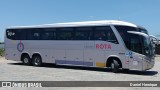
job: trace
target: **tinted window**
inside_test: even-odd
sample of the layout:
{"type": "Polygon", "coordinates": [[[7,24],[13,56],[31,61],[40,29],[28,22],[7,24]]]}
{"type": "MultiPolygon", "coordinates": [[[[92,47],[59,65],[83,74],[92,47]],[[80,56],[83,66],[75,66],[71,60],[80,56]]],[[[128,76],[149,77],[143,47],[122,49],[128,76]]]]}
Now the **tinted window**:
{"type": "Polygon", "coordinates": [[[73,31],[74,33],[73,28],[59,28],[57,31],[57,40],[73,40],[73,31]]]}
{"type": "Polygon", "coordinates": [[[94,39],[97,40],[102,40],[106,41],[107,40],[107,36],[106,27],[96,27],[95,30],[94,39]]]}
{"type": "Polygon", "coordinates": [[[115,26],[122,38],[123,38],[124,42],[128,43],[126,42],[128,42],[128,38],[129,34],[127,31],[137,31],[137,29],[133,27],[125,26],[115,26]]]}
{"type": "MultiPolygon", "coordinates": [[[[127,38],[131,41],[129,42],[128,43],[128,48],[133,51],[139,53],[143,54],[142,53],[142,46],[140,38],[140,36],[135,34],[129,34],[131,35],[127,38]],[[137,39],[137,37],[138,37],[138,38],[137,39]]],[[[141,36],[141,38],[142,38],[142,37],[141,36]]]]}
{"type": "Polygon", "coordinates": [[[30,40],[40,40],[41,38],[41,31],[43,30],[39,29],[29,29],[28,32],[27,39],[30,40]]]}
{"type": "Polygon", "coordinates": [[[15,36],[16,34],[15,30],[9,29],[7,30],[6,31],[6,35],[8,39],[10,39],[15,40],[15,36]]]}
{"type": "Polygon", "coordinates": [[[42,38],[41,36],[42,40],[55,40],[56,38],[56,29],[48,28],[49,29],[45,28],[47,29],[42,29],[42,38]]]}
{"type": "Polygon", "coordinates": [[[142,53],[142,46],[141,39],[141,38],[143,38],[138,35],[129,33],[126,31],[137,31],[137,29],[133,27],[123,26],[115,26],[117,30],[121,36],[125,44],[128,49],[134,51],[135,52],[142,53]]]}
{"type": "Polygon", "coordinates": [[[93,40],[93,29],[89,27],[82,27],[80,28],[76,28],[75,35],[75,40],[93,40]]]}
{"type": "Polygon", "coordinates": [[[95,28],[95,32],[94,36],[95,40],[101,40],[110,42],[118,44],[118,42],[113,31],[112,30],[109,26],[105,27],[97,27],[95,28]]]}
{"type": "Polygon", "coordinates": [[[26,30],[22,30],[24,29],[20,30],[16,30],[16,40],[26,40],[27,35],[26,30]]]}
{"type": "Polygon", "coordinates": [[[147,30],[142,28],[138,28],[139,31],[148,35],[148,31],[147,30]]]}
{"type": "Polygon", "coordinates": [[[26,40],[27,34],[26,35],[26,30],[20,29],[8,29],[6,32],[7,38],[14,40],[26,40]]]}

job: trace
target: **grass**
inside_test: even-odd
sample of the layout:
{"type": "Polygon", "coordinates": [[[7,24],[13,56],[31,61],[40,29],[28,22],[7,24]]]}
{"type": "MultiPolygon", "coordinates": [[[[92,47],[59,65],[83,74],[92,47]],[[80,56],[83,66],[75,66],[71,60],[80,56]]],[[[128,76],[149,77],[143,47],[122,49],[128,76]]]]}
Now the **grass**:
{"type": "Polygon", "coordinates": [[[4,56],[5,51],[3,50],[5,49],[0,49],[0,56],[4,56]]]}

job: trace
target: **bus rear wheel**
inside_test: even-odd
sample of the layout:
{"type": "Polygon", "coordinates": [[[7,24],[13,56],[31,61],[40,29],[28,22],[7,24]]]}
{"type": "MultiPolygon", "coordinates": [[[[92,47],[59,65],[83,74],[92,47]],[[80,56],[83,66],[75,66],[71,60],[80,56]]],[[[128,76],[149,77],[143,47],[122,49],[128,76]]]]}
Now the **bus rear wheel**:
{"type": "Polygon", "coordinates": [[[119,64],[117,60],[113,60],[111,63],[111,68],[114,73],[117,73],[119,69],[119,64]]]}
{"type": "Polygon", "coordinates": [[[39,66],[37,67],[42,66],[42,60],[40,56],[39,55],[34,55],[36,56],[33,56],[32,60],[32,64],[35,66],[39,66]]]}
{"type": "Polygon", "coordinates": [[[23,55],[22,57],[22,61],[24,65],[31,65],[31,60],[29,56],[27,55],[23,55]]]}

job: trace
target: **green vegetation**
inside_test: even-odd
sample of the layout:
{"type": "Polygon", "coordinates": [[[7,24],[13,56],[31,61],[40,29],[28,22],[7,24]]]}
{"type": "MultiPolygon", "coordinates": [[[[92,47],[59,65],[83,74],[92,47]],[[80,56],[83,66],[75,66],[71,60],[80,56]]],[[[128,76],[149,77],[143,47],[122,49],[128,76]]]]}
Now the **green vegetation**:
{"type": "MultiPolygon", "coordinates": [[[[2,47],[0,47],[0,56],[4,56],[5,52],[4,47],[2,47]]],[[[4,45],[4,42],[0,42],[0,46],[2,43],[2,46],[4,45]]]]}
{"type": "Polygon", "coordinates": [[[4,50],[5,49],[0,49],[0,56],[4,56],[4,52],[5,54],[4,50]]]}
{"type": "Polygon", "coordinates": [[[0,42],[0,44],[4,44],[4,42],[0,42]]]}

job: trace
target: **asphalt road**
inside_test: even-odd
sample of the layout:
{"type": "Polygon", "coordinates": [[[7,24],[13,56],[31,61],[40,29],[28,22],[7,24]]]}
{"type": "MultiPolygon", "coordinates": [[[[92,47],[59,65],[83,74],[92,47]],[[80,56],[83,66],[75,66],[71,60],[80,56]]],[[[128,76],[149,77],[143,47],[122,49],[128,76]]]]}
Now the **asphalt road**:
{"type": "MultiPolygon", "coordinates": [[[[123,71],[121,71],[117,73],[112,73],[111,70],[107,69],[99,68],[90,68],[84,67],[66,66],[56,66],[52,64],[44,64],[44,66],[42,67],[26,66],[24,65],[20,62],[10,60],[6,60],[2,57],[0,57],[0,81],[160,81],[160,57],[157,57],[155,61],[156,61],[154,68],[150,69],[152,70],[144,71],[137,71],[131,70],[127,72],[123,71]]],[[[69,88],[54,88],[54,90],[73,90],[77,89],[82,90],[82,89],[89,90],[93,89],[100,90],[98,89],[104,90],[108,90],[106,89],[113,90],[117,89],[119,88],[100,87],[95,88],[91,87],[85,88],[80,87],[78,88],[71,87],[69,88]]],[[[143,89],[147,90],[152,89],[150,88],[139,88],[133,87],[135,88],[120,88],[121,90],[134,89],[143,89]]],[[[43,88],[35,88],[34,89],[40,90],[43,88]]],[[[46,89],[53,90],[53,88],[44,88],[46,89]]],[[[22,88],[27,90],[29,89],[27,88],[22,88]]],[[[153,89],[157,89],[159,88],[151,88],[153,89]]],[[[4,88],[2,89],[6,89],[8,88],[4,88]]],[[[16,90],[18,89],[20,88],[16,88],[16,90]]]]}

